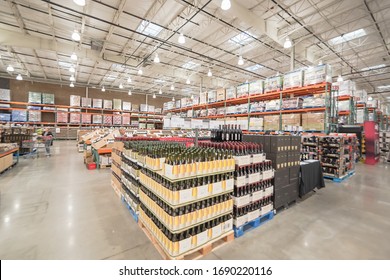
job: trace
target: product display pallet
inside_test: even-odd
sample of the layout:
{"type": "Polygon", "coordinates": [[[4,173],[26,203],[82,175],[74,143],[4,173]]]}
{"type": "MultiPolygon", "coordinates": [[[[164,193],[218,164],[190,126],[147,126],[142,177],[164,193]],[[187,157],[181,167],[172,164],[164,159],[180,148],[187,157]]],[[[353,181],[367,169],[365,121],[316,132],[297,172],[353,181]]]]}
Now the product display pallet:
{"type": "Polygon", "coordinates": [[[296,199],[286,204],[280,206],[274,210],[274,213],[275,215],[284,210],[289,208],[298,202],[298,199],[296,199]]]}
{"type": "Polygon", "coordinates": [[[235,238],[241,237],[244,233],[256,228],[270,220],[272,220],[274,216],[274,212],[272,211],[269,212],[249,222],[242,226],[236,228],[234,225],[234,234],[235,238]]]}
{"type": "Polygon", "coordinates": [[[210,241],[207,243],[199,247],[174,257],[169,255],[162,247],[159,242],[150,231],[146,225],[145,225],[141,219],[139,219],[138,224],[143,231],[150,240],[160,254],[164,260],[196,260],[201,258],[213,251],[214,251],[234,240],[234,232],[230,231],[215,239],[210,241]]]}
{"type": "Polygon", "coordinates": [[[0,176],[1,175],[14,167],[17,163],[17,162],[13,163],[12,165],[0,172],[0,176]]]}
{"type": "Polygon", "coordinates": [[[326,174],[323,175],[325,176],[322,176],[326,179],[329,179],[333,181],[334,182],[339,183],[347,179],[355,174],[355,171],[350,171],[349,173],[340,178],[336,178],[330,175],[326,174]]]}
{"type": "Polygon", "coordinates": [[[135,221],[136,222],[138,223],[139,219],[138,218],[138,214],[134,212],[134,211],[130,206],[125,199],[123,195],[121,196],[121,200],[129,211],[131,215],[135,221]]]}
{"type": "Polygon", "coordinates": [[[120,191],[113,181],[111,181],[111,185],[117,196],[120,198],[122,197],[122,195],[120,191]]]}

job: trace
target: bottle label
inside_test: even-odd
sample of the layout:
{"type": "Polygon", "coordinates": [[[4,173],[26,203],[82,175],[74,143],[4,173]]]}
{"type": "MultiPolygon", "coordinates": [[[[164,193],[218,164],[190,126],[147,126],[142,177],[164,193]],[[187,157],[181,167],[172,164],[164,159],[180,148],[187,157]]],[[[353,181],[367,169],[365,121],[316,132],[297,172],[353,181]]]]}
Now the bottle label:
{"type": "Polygon", "coordinates": [[[207,242],[208,240],[207,231],[204,231],[200,233],[197,236],[197,246],[201,245],[207,242]]]}
{"type": "Polygon", "coordinates": [[[212,228],[212,239],[219,237],[222,233],[222,224],[218,224],[218,225],[212,228]]]}
{"type": "Polygon", "coordinates": [[[175,176],[173,176],[173,165],[165,164],[165,176],[172,179],[175,179],[175,176]]]}
{"type": "Polygon", "coordinates": [[[190,250],[191,248],[191,237],[189,238],[187,238],[178,242],[179,244],[179,254],[185,253],[186,252],[190,250]]]}
{"type": "Polygon", "coordinates": [[[268,213],[273,210],[273,203],[271,203],[267,205],[262,207],[261,210],[261,215],[264,215],[268,213]]]}
{"type": "Polygon", "coordinates": [[[198,199],[209,196],[208,185],[203,185],[198,187],[198,192],[197,199],[198,199]]]}
{"type": "Polygon", "coordinates": [[[226,181],[226,191],[231,190],[235,189],[234,188],[234,179],[232,178],[227,180],[226,181]]]}
{"type": "Polygon", "coordinates": [[[265,161],[265,157],[264,154],[253,154],[252,157],[252,163],[261,163],[265,161]]]}
{"type": "Polygon", "coordinates": [[[260,173],[252,173],[254,174],[249,174],[248,177],[248,183],[251,184],[255,183],[260,181],[260,173]]]}
{"type": "Polygon", "coordinates": [[[182,203],[183,203],[193,200],[192,193],[192,189],[187,189],[179,191],[179,204],[182,203]]]}
{"type": "Polygon", "coordinates": [[[230,220],[225,221],[222,226],[222,230],[223,232],[227,232],[233,229],[233,219],[228,219],[230,220]]]}
{"type": "Polygon", "coordinates": [[[233,157],[235,161],[235,164],[239,166],[248,165],[250,164],[251,160],[251,156],[249,155],[245,155],[243,156],[235,156],[233,157]]]}
{"type": "Polygon", "coordinates": [[[249,194],[244,196],[238,197],[233,197],[234,203],[235,206],[240,207],[241,207],[250,203],[250,196],[249,194]]]}
{"type": "Polygon", "coordinates": [[[260,211],[261,210],[257,209],[253,211],[248,213],[247,216],[248,214],[248,222],[253,220],[259,217],[260,215],[260,211]]]}
{"type": "Polygon", "coordinates": [[[213,194],[221,193],[222,191],[222,183],[221,181],[219,182],[213,183],[213,194]]]}
{"type": "Polygon", "coordinates": [[[264,194],[266,197],[269,196],[273,195],[274,191],[274,187],[272,186],[270,187],[269,187],[264,190],[264,194]]]}
{"type": "Polygon", "coordinates": [[[265,197],[265,193],[264,190],[260,190],[260,191],[253,192],[251,196],[250,202],[254,202],[259,200],[265,197]]]}
{"type": "Polygon", "coordinates": [[[236,227],[239,227],[245,224],[245,222],[246,224],[248,220],[248,216],[247,214],[236,218],[233,222],[236,227]]]}
{"type": "Polygon", "coordinates": [[[246,176],[239,176],[241,177],[237,177],[234,181],[234,185],[237,187],[241,187],[246,185],[246,176]]]}

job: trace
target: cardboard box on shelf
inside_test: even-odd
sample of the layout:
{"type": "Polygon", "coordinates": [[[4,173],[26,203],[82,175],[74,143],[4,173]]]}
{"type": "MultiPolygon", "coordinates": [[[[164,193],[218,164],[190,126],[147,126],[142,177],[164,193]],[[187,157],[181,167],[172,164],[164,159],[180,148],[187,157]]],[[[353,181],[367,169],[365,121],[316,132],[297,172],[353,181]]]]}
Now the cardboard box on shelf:
{"type": "Polygon", "coordinates": [[[283,114],[282,117],[282,127],[284,128],[286,126],[300,126],[301,124],[301,114],[283,114]]]}
{"type": "Polygon", "coordinates": [[[283,89],[285,90],[290,88],[301,87],[302,87],[303,83],[303,69],[299,69],[301,70],[298,70],[286,73],[283,78],[283,89]]]}
{"type": "Polygon", "coordinates": [[[249,123],[249,130],[254,131],[262,131],[264,128],[264,122],[263,118],[257,117],[251,117],[249,123]]]}
{"type": "Polygon", "coordinates": [[[325,128],[325,114],[323,113],[305,113],[307,114],[302,114],[302,127],[304,131],[323,131],[325,128]]]}
{"type": "Polygon", "coordinates": [[[236,97],[236,88],[234,87],[230,87],[226,89],[226,100],[231,99],[237,98],[236,97]]]}
{"type": "Polygon", "coordinates": [[[95,99],[94,97],[93,102],[93,108],[103,108],[103,100],[101,99],[95,99]]]}
{"type": "Polygon", "coordinates": [[[81,102],[82,107],[86,107],[88,108],[92,107],[92,99],[90,98],[82,97],[81,102]]]}
{"type": "Polygon", "coordinates": [[[332,71],[331,66],[327,64],[322,64],[324,65],[313,66],[315,67],[310,67],[304,70],[304,86],[327,82],[331,83],[332,81],[332,71]]]}
{"type": "Polygon", "coordinates": [[[199,104],[206,104],[208,100],[207,94],[208,95],[207,91],[203,92],[201,92],[200,95],[199,104]]]}
{"type": "Polygon", "coordinates": [[[259,94],[263,94],[263,85],[264,81],[262,80],[257,80],[249,83],[249,94],[252,95],[259,94]]]}
{"type": "Polygon", "coordinates": [[[264,84],[264,93],[275,91],[282,89],[283,81],[283,77],[281,76],[273,76],[275,77],[270,77],[265,79],[264,84]]]}
{"type": "Polygon", "coordinates": [[[236,89],[236,96],[237,98],[242,97],[248,96],[249,92],[249,84],[247,83],[243,83],[245,84],[238,85],[236,89]]]}
{"type": "Polygon", "coordinates": [[[279,130],[279,115],[272,115],[270,116],[264,116],[264,130],[279,130]]]}
{"type": "Polygon", "coordinates": [[[217,93],[216,100],[217,101],[221,101],[225,100],[225,89],[223,88],[219,88],[218,90],[217,88],[216,95],[217,93]]]}

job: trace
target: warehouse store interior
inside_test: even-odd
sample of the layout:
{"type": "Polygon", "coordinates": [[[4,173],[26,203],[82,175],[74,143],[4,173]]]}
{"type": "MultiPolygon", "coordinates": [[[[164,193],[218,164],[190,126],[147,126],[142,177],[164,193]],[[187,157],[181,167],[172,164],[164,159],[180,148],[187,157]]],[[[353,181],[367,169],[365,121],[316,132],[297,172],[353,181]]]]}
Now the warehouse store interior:
{"type": "Polygon", "coordinates": [[[294,0],[163,0],[125,0],[105,1],[91,0],[41,1],[8,0],[0,2],[0,259],[165,259],[169,260],[280,259],[390,259],[390,247],[388,242],[390,203],[389,179],[390,153],[390,2],[382,0],[294,0]]]}

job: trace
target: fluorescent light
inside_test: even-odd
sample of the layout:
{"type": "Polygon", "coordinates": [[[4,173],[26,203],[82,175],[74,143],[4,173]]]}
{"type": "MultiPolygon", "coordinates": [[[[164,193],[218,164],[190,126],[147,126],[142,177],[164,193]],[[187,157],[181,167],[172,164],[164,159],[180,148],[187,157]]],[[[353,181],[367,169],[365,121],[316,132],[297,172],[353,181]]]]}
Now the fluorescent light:
{"type": "Polygon", "coordinates": [[[390,85],[382,85],[384,86],[379,86],[376,88],[381,89],[389,89],[390,87],[390,85]]]}
{"type": "Polygon", "coordinates": [[[159,94],[161,95],[162,94],[162,90],[160,88],[159,90],[159,94]]]}
{"type": "Polygon", "coordinates": [[[152,97],[155,99],[156,98],[156,94],[154,93],[152,97]]]}
{"type": "Polygon", "coordinates": [[[155,37],[160,33],[163,28],[144,19],[138,27],[136,31],[141,33],[147,35],[155,37]]]}
{"type": "Polygon", "coordinates": [[[288,38],[290,37],[287,37],[284,43],[284,48],[287,48],[285,49],[290,48],[292,47],[292,43],[290,39],[288,38]]]}
{"type": "Polygon", "coordinates": [[[23,78],[21,74],[18,74],[16,78],[18,80],[23,80],[23,78]]]}
{"type": "Polygon", "coordinates": [[[131,89],[129,89],[128,94],[130,97],[132,94],[131,89]]]}
{"type": "Polygon", "coordinates": [[[238,61],[238,65],[243,65],[244,63],[243,57],[240,55],[238,61]]]}
{"type": "Polygon", "coordinates": [[[74,30],[73,34],[72,32],[72,39],[75,41],[80,41],[81,38],[79,32],[77,30],[74,30]]]}
{"type": "Polygon", "coordinates": [[[173,84],[172,84],[170,88],[172,90],[176,89],[175,88],[173,84]]]}
{"type": "Polygon", "coordinates": [[[138,75],[142,75],[143,74],[143,70],[140,68],[138,71],[138,75]]]}
{"type": "Polygon", "coordinates": [[[129,83],[133,82],[132,81],[131,77],[129,76],[128,80],[126,81],[129,83]]]}
{"type": "Polygon", "coordinates": [[[175,97],[172,97],[172,101],[174,102],[175,101],[175,97]]]}
{"type": "Polygon", "coordinates": [[[103,92],[105,92],[106,91],[104,85],[101,90],[103,92]]]}
{"type": "Polygon", "coordinates": [[[178,38],[178,43],[183,44],[185,44],[186,40],[183,34],[184,33],[180,33],[179,37],[178,38]]]}
{"type": "Polygon", "coordinates": [[[208,77],[211,77],[212,75],[212,73],[209,67],[208,74],[207,73],[208,77]]]}
{"type": "Polygon", "coordinates": [[[191,82],[189,78],[187,78],[186,83],[186,84],[190,84],[191,82]]]}
{"type": "Polygon", "coordinates": [[[75,69],[72,65],[69,69],[70,72],[73,73],[75,72],[75,69]]]}
{"type": "Polygon", "coordinates": [[[121,82],[119,85],[120,90],[121,89],[123,89],[123,84],[121,82]]]}
{"type": "Polygon", "coordinates": [[[71,60],[72,60],[76,61],[78,58],[76,54],[76,53],[73,52],[71,56],[71,60]]]}
{"type": "Polygon", "coordinates": [[[361,71],[376,70],[374,69],[382,68],[386,66],[385,64],[379,64],[381,65],[369,66],[371,67],[362,68],[361,71]]]}
{"type": "Polygon", "coordinates": [[[74,88],[72,87],[74,87],[74,83],[72,81],[70,84],[70,87],[74,88]]]}
{"type": "Polygon", "coordinates": [[[160,63],[160,60],[158,54],[156,53],[154,58],[154,62],[156,63],[160,63]]]}
{"type": "Polygon", "coordinates": [[[8,65],[7,70],[9,72],[13,72],[14,70],[14,69],[12,65],[8,65]]]}
{"type": "Polygon", "coordinates": [[[230,0],[222,0],[221,7],[222,10],[229,10],[231,8],[231,4],[230,0]]]}
{"type": "Polygon", "coordinates": [[[340,74],[337,79],[337,82],[343,82],[343,78],[340,74]]]}
{"type": "Polygon", "coordinates": [[[198,66],[199,65],[191,61],[188,61],[188,62],[182,65],[182,67],[188,69],[192,69],[198,66]]]}
{"type": "Polygon", "coordinates": [[[70,80],[70,81],[74,82],[72,81],[75,81],[75,79],[74,75],[71,75],[70,80]]]}
{"type": "Polygon", "coordinates": [[[338,36],[328,41],[330,44],[335,45],[349,41],[355,39],[362,37],[366,35],[366,31],[363,29],[359,29],[354,31],[341,35],[343,36],[338,36]]]}
{"type": "Polygon", "coordinates": [[[80,6],[85,6],[86,5],[86,1],[84,0],[73,0],[74,3],[80,6]]]}

